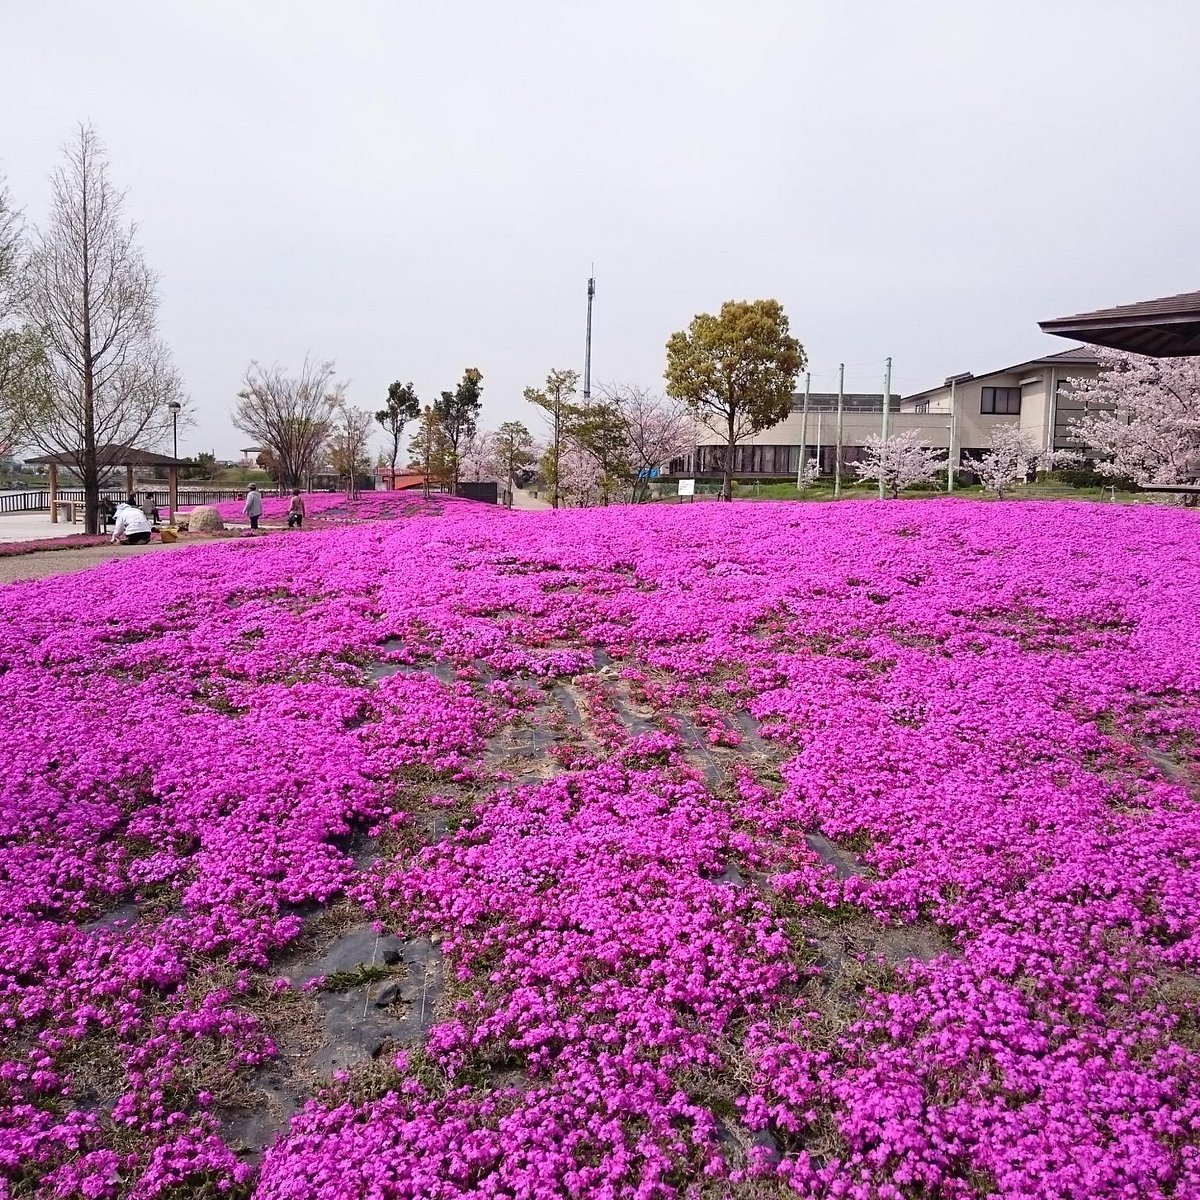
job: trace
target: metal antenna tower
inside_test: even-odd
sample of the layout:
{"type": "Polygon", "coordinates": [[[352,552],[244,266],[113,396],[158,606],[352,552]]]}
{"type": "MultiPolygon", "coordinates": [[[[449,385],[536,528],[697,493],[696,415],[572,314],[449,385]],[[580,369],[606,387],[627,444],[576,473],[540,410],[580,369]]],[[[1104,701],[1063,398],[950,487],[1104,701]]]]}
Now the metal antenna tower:
{"type": "MultiPolygon", "coordinates": [[[[587,318],[583,391],[583,401],[585,406],[590,405],[591,387],[591,355],[592,333],[592,313],[595,290],[595,281],[594,274],[588,278],[587,287],[587,318]]],[[[594,273],[594,263],[591,269],[594,273]]]]}

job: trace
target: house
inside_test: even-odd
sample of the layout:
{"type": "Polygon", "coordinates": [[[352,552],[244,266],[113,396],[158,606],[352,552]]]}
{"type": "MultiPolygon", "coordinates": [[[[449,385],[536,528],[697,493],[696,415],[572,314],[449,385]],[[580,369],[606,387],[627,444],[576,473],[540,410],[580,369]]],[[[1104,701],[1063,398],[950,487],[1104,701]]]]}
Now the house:
{"type": "MultiPolygon", "coordinates": [[[[889,398],[888,429],[893,434],[917,429],[926,445],[951,452],[957,464],[964,454],[982,455],[997,424],[1016,424],[1030,433],[1038,447],[1070,448],[1069,422],[1084,410],[1070,398],[1070,378],[1095,378],[1099,369],[1094,351],[1080,347],[979,375],[967,373],[949,377],[939,386],[903,398],[893,393],[889,398]]],[[[807,418],[802,395],[794,395],[790,414],[782,421],[740,441],[734,452],[734,475],[748,479],[795,478],[799,469],[801,444],[808,446],[807,459],[819,461],[821,474],[833,474],[836,465],[837,393],[816,393],[809,396],[807,418]]],[[[867,438],[882,433],[883,393],[852,393],[843,395],[842,432],[842,463],[844,468],[864,458],[867,438]]],[[[726,442],[720,433],[699,427],[695,451],[671,461],[668,474],[677,477],[715,478],[722,473],[726,442]]]]}
{"type": "Polygon", "coordinates": [[[1018,425],[1041,451],[1075,449],[1078,445],[1070,433],[1070,423],[1083,415],[1083,405],[1072,398],[1070,379],[1096,379],[1100,369],[1095,351],[1089,347],[1077,347],[982,374],[966,373],[947,377],[941,385],[904,397],[900,411],[917,415],[940,415],[944,424],[954,426],[952,450],[958,462],[964,453],[978,455],[987,448],[993,430],[1000,424],[1018,425]]]}

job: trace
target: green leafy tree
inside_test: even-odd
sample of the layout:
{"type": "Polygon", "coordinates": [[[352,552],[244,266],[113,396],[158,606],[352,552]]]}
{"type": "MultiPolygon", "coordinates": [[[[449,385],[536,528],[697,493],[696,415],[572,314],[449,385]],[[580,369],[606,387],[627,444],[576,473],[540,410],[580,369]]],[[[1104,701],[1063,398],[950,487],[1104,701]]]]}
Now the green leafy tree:
{"type": "Polygon", "coordinates": [[[192,480],[200,479],[204,480],[213,479],[217,473],[217,467],[215,454],[211,452],[200,452],[192,458],[184,460],[185,465],[179,470],[182,478],[192,480]]]}
{"type": "Polygon", "coordinates": [[[537,458],[532,435],[525,425],[518,421],[509,421],[501,424],[495,432],[492,443],[500,469],[498,473],[505,482],[510,504],[515,475],[519,471],[534,464],[537,458]]]}
{"type": "Polygon", "coordinates": [[[731,500],[734,452],[739,441],[784,419],[790,411],[797,374],[807,365],[806,353],[798,340],[790,335],[788,319],[777,300],[724,302],[718,315],[698,314],[686,330],[674,333],[667,342],[667,393],[684,401],[702,424],[726,437],[722,499],[731,500]]]}
{"type": "Polygon", "coordinates": [[[526,388],[523,393],[525,399],[545,412],[550,429],[551,439],[545,454],[545,464],[546,474],[552,490],[552,507],[558,508],[560,500],[561,462],[564,440],[570,429],[574,410],[571,400],[575,394],[579,377],[577,372],[570,370],[552,370],[547,377],[544,389],[526,388]]]}
{"type": "Polygon", "coordinates": [[[420,403],[411,382],[405,384],[395,381],[388,388],[386,407],[374,413],[375,419],[383,428],[391,440],[390,460],[384,459],[383,465],[390,461],[390,470],[394,478],[404,429],[407,424],[420,416],[420,403]]]}
{"type": "Polygon", "coordinates": [[[269,449],[265,449],[256,457],[256,465],[267,473],[272,483],[278,485],[282,478],[282,468],[278,457],[269,449]]]}
{"type": "Polygon", "coordinates": [[[461,450],[475,436],[481,407],[482,373],[474,368],[467,368],[461,380],[454,392],[443,391],[433,407],[443,429],[450,451],[449,465],[452,494],[457,494],[461,450]]]}
{"type": "Polygon", "coordinates": [[[624,424],[619,413],[614,405],[603,400],[573,411],[570,434],[581,451],[591,458],[598,472],[597,483],[602,505],[607,506],[615,492],[628,487],[631,493],[636,476],[629,451],[624,424]]]}
{"type": "Polygon", "coordinates": [[[409,441],[410,469],[422,473],[424,495],[427,500],[434,486],[444,489],[453,476],[452,450],[439,416],[433,406],[426,405],[420,415],[417,430],[409,441]]]}

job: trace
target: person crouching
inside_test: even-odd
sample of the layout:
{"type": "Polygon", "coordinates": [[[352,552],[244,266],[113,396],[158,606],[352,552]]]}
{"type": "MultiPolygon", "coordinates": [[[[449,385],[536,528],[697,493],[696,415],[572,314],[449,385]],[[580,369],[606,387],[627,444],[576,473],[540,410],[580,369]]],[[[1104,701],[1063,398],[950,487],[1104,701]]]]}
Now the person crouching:
{"type": "Polygon", "coordinates": [[[151,536],[151,525],[149,520],[138,506],[129,504],[122,504],[117,507],[116,519],[111,539],[112,543],[122,542],[129,545],[139,545],[149,543],[151,536]]]}

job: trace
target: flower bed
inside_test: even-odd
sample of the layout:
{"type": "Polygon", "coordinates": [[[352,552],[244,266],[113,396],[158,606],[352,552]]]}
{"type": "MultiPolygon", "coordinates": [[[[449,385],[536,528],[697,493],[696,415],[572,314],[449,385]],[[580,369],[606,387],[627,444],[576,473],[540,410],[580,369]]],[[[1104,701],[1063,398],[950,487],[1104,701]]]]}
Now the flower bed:
{"type": "Polygon", "coordinates": [[[996,503],[680,506],[517,515],[453,500],[426,507],[407,498],[396,521],[373,499],[342,513],[350,525],[300,538],[241,539],[0,591],[0,1174],[17,1194],[48,1196],[556,1196],[1169,1197],[1200,1192],[1200,755],[1199,520],[1185,511],[996,503]],[[348,970],[321,965],[347,929],[372,921],[404,949],[348,970]],[[344,1062],[316,1068],[337,1004],[381,1038],[344,1062]],[[275,1138],[246,1141],[246,1115],[270,1112],[275,1138]]]}
{"type": "Polygon", "coordinates": [[[38,552],[73,549],[104,544],[110,540],[108,535],[75,534],[57,538],[50,538],[27,541],[0,543],[0,557],[10,557],[38,552]]]}
{"type": "MultiPolygon", "coordinates": [[[[344,523],[366,520],[392,519],[406,515],[409,511],[422,506],[421,493],[368,491],[351,501],[343,493],[303,493],[306,510],[306,524],[315,519],[317,522],[344,523]]],[[[262,520],[272,523],[285,522],[291,497],[264,495],[262,520]]],[[[244,522],[243,500],[231,500],[212,505],[225,521],[244,522]]],[[[179,508],[181,515],[188,513],[193,506],[179,508]]]]}

